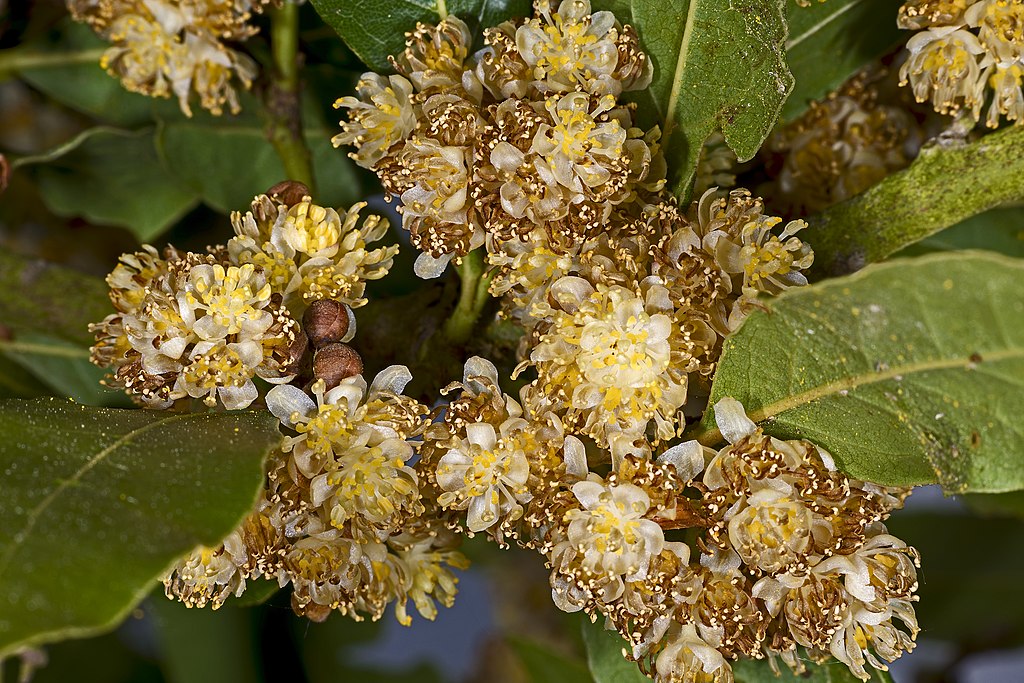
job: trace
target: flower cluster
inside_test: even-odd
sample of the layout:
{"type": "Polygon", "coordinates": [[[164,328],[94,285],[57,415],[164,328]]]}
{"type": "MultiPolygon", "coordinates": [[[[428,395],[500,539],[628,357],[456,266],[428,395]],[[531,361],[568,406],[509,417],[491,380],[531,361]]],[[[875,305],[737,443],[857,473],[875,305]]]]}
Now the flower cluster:
{"type": "Polygon", "coordinates": [[[237,236],[225,247],[212,248],[208,254],[182,253],[169,246],[162,255],[150,245],[133,254],[125,254],[107,279],[115,312],[90,328],[97,335],[91,361],[100,366],[113,368],[109,383],[129,392],[149,407],[165,408],[183,397],[201,398],[211,407],[219,402],[229,409],[245,408],[257,398],[256,376],[275,384],[291,382],[302,369],[309,343],[298,321],[311,300],[334,299],[355,308],[361,305],[366,280],[382,277],[390,267],[396,247],[367,251],[365,243],[381,238],[387,225],[375,216],[366,220],[362,228],[357,227],[359,204],[342,219],[335,210],[314,205],[307,195],[292,207],[264,194],[255,198],[251,212],[232,216],[237,236]]]}
{"type": "Polygon", "coordinates": [[[420,24],[407,38],[407,49],[393,61],[398,75],[364,74],[357,87],[358,97],[342,97],[335,105],[350,112],[334,145],[354,145],[353,159],[376,172],[389,193],[400,197],[403,224],[422,253],[416,271],[426,278],[439,275],[449,261],[483,245],[486,240],[517,240],[537,230],[546,233],[551,242],[564,246],[597,233],[620,216],[639,215],[648,197],[664,185],[664,163],[659,154],[657,129],[645,132],[635,127],[633,107],[617,101],[622,92],[647,87],[653,70],[631,27],[620,25],[609,11],[591,13],[589,0],[564,0],[555,10],[547,0],[537,0],[533,18],[486,29],[484,50],[470,56],[471,35],[463,21],[450,16],[435,27],[420,24]]]}
{"type": "Polygon", "coordinates": [[[235,80],[248,90],[257,72],[256,64],[250,57],[229,46],[255,35],[257,29],[248,23],[253,12],[261,11],[271,0],[66,0],[73,19],[87,24],[111,45],[102,56],[101,67],[120,79],[127,90],[155,97],[176,97],[183,112],[191,117],[190,101],[194,92],[198,96],[201,106],[219,116],[226,105],[233,114],[240,110],[234,86],[235,80]]]}
{"type": "Polygon", "coordinates": [[[931,100],[936,110],[944,114],[965,111],[977,122],[981,117],[982,108],[992,93],[985,124],[997,127],[1001,116],[1018,123],[1024,120],[1024,93],[1021,86],[1024,73],[1024,4],[1019,0],[910,0],[901,7],[898,21],[901,28],[919,31],[908,42],[909,57],[900,70],[902,84],[909,83],[918,102],[931,100]]]}
{"type": "Polygon", "coordinates": [[[346,379],[329,391],[321,379],[312,385],[312,396],[292,385],[277,386],[267,394],[267,404],[288,432],[271,464],[265,490],[254,512],[217,548],[198,548],[179,562],[164,580],[166,592],[192,606],[219,606],[231,595],[241,595],[248,580],[265,579],[292,586],[292,604],[295,612],[320,622],[334,610],[361,619],[365,614],[376,620],[393,601],[398,619],[408,625],[407,605],[410,598],[420,614],[431,620],[436,614],[436,601],[450,607],[458,583],[450,568],[464,568],[468,563],[456,549],[456,536],[424,514],[419,474],[410,463],[419,444],[413,440],[423,429],[428,408],[401,394],[412,375],[405,366],[392,366],[380,372],[368,388],[361,374],[346,379]]]}
{"type": "Polygon", "coordinates": [[[807,215],[859,194],[892,173],[907,166],[916,155],[921,143],[919,126],[911,114],[902,108],[879,102],[879,89],[875,82],[885,74],[860,73],[824,99],[813,102],[802,116],[775,131],[764,146],[772,178],[771,182],[760,189],[778,210],[789,215],[807,215]]]}
{"type": "Polygon", "coordinates": [[[853,480],[838,472],[829,454],[806,441],[783,441],[764,435],[731,398],[714,406],[719,427],[730,444],[716,454],[691,441],[668,450],[654,462],[627,455],[609,477],[593,475],[571,487],[579,506],[565,514],[564,536],[551,553],[554,600],[563,608],[605,617],[632,644],[632,657],[648,666],[659,683],[701,680],[732,681],[728,660],[765,657],[782,662],[798,673],[803,670],[800,647],[816,662],[834,656],[867,681],[866,665],[881,669],[912,647],[919,631],[911,602],[916,601],[918,553],[887,532],[882,521],[901,504],[907,492],[853,480]],[[691,563],[691,546],[667,541],[665,529],[697,526],[700,557],[691,563]],[[696,493],[684,498],[683,489],[696,493]]]}

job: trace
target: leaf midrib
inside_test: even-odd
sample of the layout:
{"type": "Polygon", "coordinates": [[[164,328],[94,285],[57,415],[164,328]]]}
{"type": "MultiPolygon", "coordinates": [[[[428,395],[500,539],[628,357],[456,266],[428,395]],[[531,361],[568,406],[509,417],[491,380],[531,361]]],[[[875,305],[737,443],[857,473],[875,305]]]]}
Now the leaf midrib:
{"type": "MultiPolygon", "coordinates": [[[[816,400],[869,385],[922,373],[939,370],[962,369],[966,370],[977,363],[969,358],[958,358],[928,361],[904,365],[881,372],[874,372],[851,376],[823,384],[803,392],[786,397],[748,413],[748,417],[754,422],[759,424],[790,410],[810,403],[816,400]]],[[[989,363],[1018,358],[1024,358],[1024,349],[1008,349],[1003,351],[984,353],[982,363],[989,363]]],[[[723,439],[720,429],[714,428],[699,432],[693,438],[708,447],[720,444],[723,439]]]]}
{"type": "Polygon", "coordinates": [[[861,0],[855,0],[841,7],[812,26],[798,37],[792,40],[787,41],[784,48],[787,52],[831,23],[844,14],[860,4],[861,0]]]}
{"type": "Polygon", "coordinates": [[[690,46],[692,39],[696,13],[700,0],[690,0],[687,11],[683,34],[680,44],[679,53],[677,60],[664,119],[665,127],[661,144],[663,149],[668,149],[669,140],[675,127],[675,112],[687,66],[690,46]]]}
{"type": "Polygon", "coordinates": [[[15,533],[10,548],[0,560],[0,581],[15,554],[28,538],[38,520],[57,496],[71,485],[76,484],[86,474],[115,451],[128,443],[135,438],[155,427],[165,425],[171,422],[191,417],[198,415],[185,413],[156,420],[126,433],[99,452],[82,465],[78,469],[71,477],[61,480],[57,487],[41,501],[27,516],[24,528],[20,533],[15,533]]]}

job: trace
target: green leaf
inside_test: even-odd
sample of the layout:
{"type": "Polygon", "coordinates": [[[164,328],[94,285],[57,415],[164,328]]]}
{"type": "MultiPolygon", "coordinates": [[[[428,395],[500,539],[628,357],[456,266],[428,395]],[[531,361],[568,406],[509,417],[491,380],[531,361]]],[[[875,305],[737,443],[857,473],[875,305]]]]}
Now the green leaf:
{"type": "MultiPolygon", "coordinates": [[[[216,117],[198,111],[192,120],[172,119],[159,127],[155,143],[161,156],[172,173],[180,183],[198,195],[210,207],[224,214],[247,207],[255,195],[286,179],[287,175],[280,158],[269,140],[264,126],[258,117],[243,114],[238,117],[216,117]]],[[[314,199],[319,203],[330,206],[348,206],[362,199],[359,193],[359,181],[352,163],[343,150],[336,150],[329,140],[335,132],[324,125],[314,105],[310,103],[305,109],[307,143],[312,153],[315,173],[320,182],[320,191],[314,199]]],[[[259,105],[251,98],[243,98],[244,111],[255,111],[259,105]]]]}
{"type": "Polygon", "coordinates": [[[253,578],[246,581],[246,589],[241,596],[237,597],[232,596],[228,598],[226,604],[231,607],[242,608],[259,606],[267,602],[282,589],[276,580],[272,580],[261,578],[253,578]]]}
{"type": "MultiPolygon", "coordinates": [[[[743,404],[751,418],[777,438],[807,438],[831,452],[841,470],[857,478],[897,486],[939,483],[949,492],[1000,492],[1024,488],[1023,431],[1020,415],[1024,412],[1024,307],[1024,262],[982,252],[959,252],[877,265],[851,276],[792,290],[764,303],[725,344],[709,402],[731,395],[743,404]]],[[[722,442],[709,409],[699,439],[708,445],[722,442]]]]}
{"type": "Polygon", "coordinates": [[[160,589],[153,592],[146,604],[146,609],[154,618],[161,655],[162,668],[168,683],[194,683],[198,681],[216,681],[220,683],[254,683],[260,681],[257,642],[258,625],[253,610],[232,610],[190,609],[180,602],[168,600],[160,589]]]}
{"type": "Polygon", "coordinates": [[[786,10],[789,33],[786,42],[786,59],[795,80],[795,85],[782,110],[783,120],[793,120],[804,112],[811,101],[821,99],[865,66],[881,57],[909,35],[898,28],[896,21],[899,4],[886,0],[830,0],[823,2],[812,0],[810,6],[802,7],[794,0],[787,0],[786,10]]]}
{"type": "MultiPolygon", "coordinates": [[[[736,683],[861,683],[861,679],[857,678],[845,665],[835,659],[819,665],[805,660],[807,671],[802,675],[795,675],[786,667],[779,663],[780,675],[775,674],[766,660],[741,660],[732,663],[733,670],[736,683]]],[[[870,677],[866,683],[892,683],[893,679],[888,673],[867,667],[870,677]]]]}
{"type": "Polygon", "coordinates": [[[528,680],[534,683],[547,683],[555,680],[561,683],[591,683],[593,680],[585,664],[554,650],[542,643],[530,639],[520,638],[509,638],[508,642],[512,650],[518,657],[527,674],[528,680]]]}
{"type": "Polygon", "coordinates": [[[0,353],[0,399],[15,398],[33,398],[50,395],[49,388],[34,375],[23,368],[21,364],[5,354],[0,353]]]}
{"type": "Polygon", "coordinates": [[[917,548],[921,554],[919,601],[915,605],[923,637],[961,643],[968,651],[1019,646],[1024,640],[1024,584],[1019,576],[1024,562],[1024,525],[1018,519],[998,518],[983,519],[962,514],[934,513],[907,513],[894,514],[886,523],[890,532],[917,548]]]}
{"type": "Polygon", "coordinates": [[[263,459],[279,440],[277,421],[267,412],[185,414],[83,407],[56,399],[37,399],[32,401],[0,400],[0,466],[4,479],[4,494],[0,499],[0,585],[4,585],[4,599],[0,601],[0,658],[22,646],[93,634],[112,628],[143,598],[175,559],[199,544],[215,545],[238,524],[251,507],[263,481],[263,459]]]}
{"type": "Polygon", "coordinates": [[[999,494],[967,494],[961,497],[968,507],[984,516],[991,517],[1016,517],[1024,520],[1024,491],[1013,491],[999,494]]]}
{"type": "Polygon", "coordinates": [[[108,287],[102,279],[40,260],[21,257],[0,249],[0,324],[13,329],[16,333],[33,332],[46,334],[86,348],[92,343],[93,337],[87,328],[90,323],[99,321],[114,311],[108,297],[108,287]]]}
{"type": "Polygon", "coordinates": [[[388,57],[400,53],[404,48],[405,33],[414,30],[417,22],[435,24],[448,13],[470,23],[471,28],[486,28],[512,17],[524,17],[530,14],[530,0],[417,0],[311,0],[312,4],[323,20],[335,30],[353,52],[371,69],[378,72],[387,72],[392,70],[388,57]]]}
{"type": "Polygon", "coordinates": [[[100,225],[112,225],[128,229],[141,241],[150,241],[197,205],[198,196],[177,181],[158,158],[154,144],[152,130],[126,131],[98,126],[86,131],[70,142],[51,152],[37,157],[18,160],[17,165],[41,164],[35,170],[40,194],[49,209],[60,216],[81,217],[100,225]]]}
{"type": "Polygon", "coordinates": [[[924,148],[910,167],[892,175],[865,192],[808,218],[811,229],[804,234],[815,251],[814,271],[818,276],[839,275],[854,271],[866,264],[879,261],[909,245],[968,218],[1005,203],[1024,201],[1024,127],[1012,126],[983,136],[974,142],[952,141],[938,142],[924,148]]]}
{"type": "Polygon", "coordinates": [[[596,683],[649,683],[650,679],[640,672],[636,664],[625,659],[624,654],[628,644],[617,632],[604,629],[600,623],[592,623],[585,618],[582,622],[582,630],[589,669],[596,683]]]}
{"type": "Polygon", "coordinates": [[[977,215],[913,244],[898,252],[897,256],[916,256],[936,252],[969,249],[983,249],[1018,258],[1024,258],[1024,206],[995,208],[977,215]]]}
{"type": "MultiPolygon", "coordinates": [[[[688,201],[702,144],[713,131],[719,128],[741,161],[753,158],[770,132],[794,83],[783,56],[786,30],[782,0],[631,0],[631,21],[638,32],[643,47],[653,60],[655,71],[650,90],[664,130],[663,144],[673,175],[669,181],[684,205],[688,201]]],[[[630,18],[619,13],[619,19],[625,24],[630,18]]]]}
{"type": "Polygon", "coordinates": [[[17,363],[35,376],[37,385],[52,388],[57,394],[86,405],[110,407],[131,407],[131,402],[123,392],[106,388],[100,382],[108,371],[90,364],[88,347],[71,344],[49,336],[30,334],[19,334],[16,341],[0,341],[0,353],[17,363]]]}

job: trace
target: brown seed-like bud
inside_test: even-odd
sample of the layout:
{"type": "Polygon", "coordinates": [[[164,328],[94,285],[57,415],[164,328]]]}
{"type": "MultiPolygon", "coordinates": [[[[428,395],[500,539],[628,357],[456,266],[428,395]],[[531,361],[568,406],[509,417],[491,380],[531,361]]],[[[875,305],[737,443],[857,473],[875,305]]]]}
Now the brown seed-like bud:
{"type": "Polygon", "coordinates": [[[319,348],[330,343],[346,341],[354,317],[349,306],[337,301],[328,299],[322,299],[312,302],[303,315],[303,327],[313,346],[319,348]]]}
{"type": "Polygon", "coordinates": [[[311,195],[310,190],[306,185],[297,181],[287,180],[276,184],[267,190],[265,194],[279,202],[289,207],[289,208],[303,201],[304,198],[311,195]]]}
{"type": "Polygon", "coordinates": [[[313,360],[313,372],[315,379],[324,381],[328,390],[337,386],[343,379],[360,374],[364,367],[360,356],[352,347],[342,343],[331,343],[321,348],[315,352],[313,360]]]}

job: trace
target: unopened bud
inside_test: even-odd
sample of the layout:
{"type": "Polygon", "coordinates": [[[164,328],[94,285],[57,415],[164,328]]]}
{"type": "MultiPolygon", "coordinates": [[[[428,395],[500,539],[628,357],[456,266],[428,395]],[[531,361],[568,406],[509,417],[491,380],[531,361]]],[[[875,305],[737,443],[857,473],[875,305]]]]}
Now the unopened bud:
{"type": "Polygon", "coordinates": [[[338,386],[342,380],[362,373],[363,364],[360,356],[353,348],[343,343],[331,343],[317,350],[313,359],[313,374],[315,379],[324,381],[328,390],[338,386]]]}
{"type": "Polygon", "coordinates": [[[276,184],[267,190],[265,194],[269,196],[273,199],[289,207],[289,208],[300,203],[307,197],[311,195],[310,190],[306,185],[297,181],[287,180],[276,184]]]}
{"type": "Polygon", "coordinates": [[[347,305],[337,301],[328,299],[313,301],[303,316],[303,327],[310,341],[316,349],[330,343],[347,341],[354,336],[354,314],[347,305]]]}

